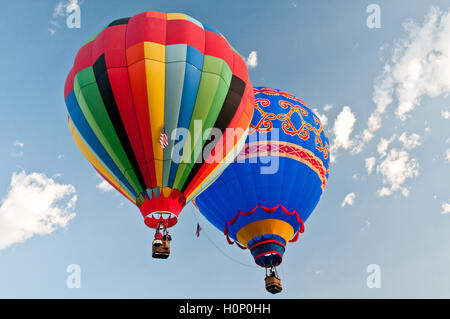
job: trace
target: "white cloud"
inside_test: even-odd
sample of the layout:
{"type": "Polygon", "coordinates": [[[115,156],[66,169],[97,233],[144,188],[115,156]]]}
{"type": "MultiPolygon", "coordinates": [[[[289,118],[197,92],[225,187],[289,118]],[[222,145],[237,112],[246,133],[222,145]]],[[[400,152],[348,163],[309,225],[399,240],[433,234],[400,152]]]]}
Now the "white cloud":
{"type": "Polygon", "coordinates": [[[64,17],[65,15],[65,6],[63,2],[61,0],[56,6],[53,11],[53,16],[52,14],[53,19],[55,19],[59,17],[64,17]]]}
{"type": "Polygon", "coordinates": [[[360,229],[360,232],[364,232],[365,231],[370,227],[371,223],[370,221],[366,220],[364,226],[363,225],[360,229]]]}
{"type": "Polygon", "coordinates": [[[13,145],[17,147],[22,148],[24,147],[24,143],[16,140],[16,141],[13,142],[13,145]]]}
{"type": "Polygon", "coordinates": [[[16,139],[13,143],[13,150],[11,154],[12,156],[17,157],[23,156],[24,152],[23,153],[24,143],[17,140],[16,139]]]}
{"type": "Polygon", "coordinates": [[[109,192],[114,190],[114,189],[109,182],[104,179],[103,178],[100,174],[96,173],[96,175],[101,181],[100,183],[96,185],[97,189],[98,189],[103,192],[109,192]]]}
{"type": "Polygon", "coordinates": [[[249,69],[253,69],[257,67],[258,65],[258,58],[257,51],[251,51],[249,55],[246,60],[246,63],[249,69]]]}
{"type": "Polygon", "coordinates": [[[58,20],[59,18],[63,18],[67,16],[67,11],[74,7],[75,6],[81,5],[83,1],[73,0],[68,0],[65,4],[63,1],[59,1],[53,11],[52,15],[52,19],[50,19],[49,23],[48,30],[51,36],[52,36],[56,33],[58,26],[58,20]]]}
{"type": "Polygon", "coordinates": [[[103,192],[109,192],[114,190],[114,188],[105,180],[104,180],[98,184],[97,185],[96,187],[103,192]]]}
{"type": "Polygon", "coordinates": [[[324,111],[326,112],[330,111],[333,107],[333,104],[326,104],[323,108],[324,111]]]}
{"type": "Polygon", "coordinates": [[[348,194],[347,194],[342,203],[341,202],[341,207],[344,207],[348,205],[351,206],[353,206],[356,196],[356,194],[352,192],[348,194]]]}
{"type": "MultiPolygon", "coordinates": [[[[450,45],[448,40],[450,36],[450,9],[444,12],[437,8],[433,7],[426,16],[422,25],[410,20],[403,24],[406,35],[393,43],[393,50],[390,58],[386,63],[380,76],[375,79],[373,90],[373,98],[376,108],[369,117],[367,127],[360,135],[356,144],[355,154],[360,152],[367,142],[371,140],[382,125],[382,116],[386,111],[388,107],[395,99],[398,104],[395,113],[399,119],[406,120],[412,110],[419,106],[423,97],[432,97],[445,96],[450,93],[450,45]]],[[[427,128],[427,132],[431,129],[427,128]]]]}
{"type": "Polygon", "coordinates": [[[405,131],[403,134],[399,136],[398,140],[402,143],[403,147],[409,150],[410,150],[422,144],[421,139],[421,138],[418,134],[414,133],[413,133],[408,136],[405,131]]]}
{"type": "Polygon", "coordinates": [[[408,113],[420,104],[422,96],[436,97],[442,94],[446,94],[450,93],[450,46],[448,42],[450,35],[450,11],[444,12],[437,8],[433,7],[426,17],[422,26],[412,21],[407,22],[403,26],[408,35],[408,37],[397,42],[392,60],[394,66],[392,71],[392,75],[394,79],[395,89],[399,104],[396,113],[399,118],[403,120],[406,119],[408,113]]]}
{"type": "Polygon", "coordinates": [[[13,173],[8,194],[2,201],[0,208],[0,250],[4,249],[16,243],[24,242],[35,235],[47,235],[51,233],[59,227],[66,227],[69,221],[75,217],[75,205],[77,197],[75,188],[71,185],[58,184],[52,179],[41,173],[32,173],[28,175],[23,171],[18,173],[13,173]]]}
{"type": "Polygon", "coordinates": [[[370,157],[365,159],[365,166],[367,170],[369,176],[372,172],[376,162],[376,158],[374,157],[370,157]]]}
{"type": "Polygon", "coordinates": [[[390,138],[388,139],[382,138],[377,146],[377,152],[380,154],[380,158],[382,158],[386,156],[387,155],[387,151],[390,144],[391,143],[393,142],[396,136],[395,134],[390,138]]]}
{"type": "Polygon", "coordinates": [[[450,149],[446,149],[445,158],[447,162],[450,162],[450,149]]]}
{"type": "Polygon", "coordinates": [[[392,90],[393,81],[391,75],[391,68],[389,65],[385,65],[382,75],[375,80],[373,96],[373,101],[376,105],[375,111],[369,116],[367,129],[364,131],[363,138],[366,143],[371,140],[374,134],[381,126],[381,117],[385,112],[387,108],[393,101],[392,95],[393,89],[392,90]]]}
{"type": "Polygon", "coordinates": [[[441,207],[442,207],[441,215],[442,214],[449,214],[450,212],[450,203],[444,202],[441,207]]]}
{"type": "Polygon", "coordinates": [[[326,126],[328,123],[328,118],[325,114],[321,114],[316,108],[314,108],[312,109],[315,114],[319,119],[323,126],[326,126]]]}
{"type": "Polygon", "coordinates": [[[335,161],[335,159],[337,152],[340,148],[349,149],[354,143],[350,136],[353,130],[356,119],[354,114],[349,106],[344,106],[342,110],[335,120],[334,125],[332,131],[335,137],[331,147],[331,155],[332,153],[331,161],[335,161]]]}
{"type": "Polygon", "coordinates": [[[441,116],[445,119],[449,119],[450,117],[450,111],[442,110],[441,111],[441,116]]]}
{"type": "Polygon", "coordinates": [[[51,36],[52,36],[56,33],[56,29],[51,27],[49,27],[48,30],[51,36]]]}
{"type": "Polygon", "coordinates": [[[403,185],[406,179],[418,176],[418,169],[419,165],[416,159],[410,159],[408,153],[404,150],[398,150],[394,148],[390,150],[389,154],[387,156],[377,167],[377,173],[381,174],[383,178],[383,184],[388,186],[382,187],[378,192],[379,197],[388,196],[398,190],[402,192],[403,196],[408,197],[408,190],[403,185]]]}
{"type": "Polygon", "coordinates": [[[450,35],[450,11],[444,13],[436,8],[432,8],[427,17],[423,26],[410,22],[404,25],[405,29],[409,34],[409,38],[402,44],[397,47],[397,54],[402,57],[396,59],[398,64],[393,73],[398,82],[397,93],[399,101],[399,105],[396,113],[401,119],[405,119],[408,112],[412,110],[420,104],[420,100],[422,96],[436,97],[442,94],[446,94],[450,92],[450,47],[448,44],[448,39],[450,35]]]}
{"type": "Polygon", "coordinates": [[[429,133],[431,132],[431,128],[428,121],[424,121],[425,128],[425,132],[429,133]]]}

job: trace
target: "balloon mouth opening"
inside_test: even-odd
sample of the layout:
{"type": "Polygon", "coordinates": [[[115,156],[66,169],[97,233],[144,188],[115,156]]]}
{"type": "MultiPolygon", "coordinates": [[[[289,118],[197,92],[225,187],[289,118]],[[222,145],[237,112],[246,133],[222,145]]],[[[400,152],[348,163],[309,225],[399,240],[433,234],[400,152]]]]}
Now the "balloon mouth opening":
{"type": "Polygon", "coordinates": [[[144,221],[147,226],[151,228],[158,228],[161,223],[163,223],[167,228],[173,226],[177,223],[178,219],[177,215],[169,211],[156,211],[150,213],[146,216],[145,217],[144,221]]]}
{"type": "Polygon", "coordinates": [[[283,258],[282,254],[278,252],[267,252],[269,253],[262,254],[256,257],[255,259],[255,263],[260,266],[264,268],[267,268],[279,266],[282,262],[283,258]]]}
{"type": "Polygon", "coordinates": [[[151,228],[157,228],[160,223],[164,223],[165,227],[171,227],[175,225],[178,220],[178,216],[181,212],[185,204],[185,198],[183,194],[176,190],[172,190],[167,198],[166,196],[165,198],[164,193],[157,194],[160,196],[152,196],[152,198],[145,197],[145,201],[141,205],[139,208],[144,219],[146,225],[151,228]]]}
{"type": "Polygon", "coordinates": [[[283,260],[283,256],[279,253],[275,253],[270,253],[266,255],[256,258],[255,259],[255,263],[259,266],[264,267],[262,268],[267,268],[279,266],[283,260]]]}
{"type": "Polygon", "coordinates": [[[280,265],[283,259],[283,255],[285,251],[285,246],[286,242],[280,237],[276,235],[269,235],[267,236],[262,236],[253,240],[249,242],[249,248],[254,259],[256,264],[262,267],[266,268],[280,265]]]}

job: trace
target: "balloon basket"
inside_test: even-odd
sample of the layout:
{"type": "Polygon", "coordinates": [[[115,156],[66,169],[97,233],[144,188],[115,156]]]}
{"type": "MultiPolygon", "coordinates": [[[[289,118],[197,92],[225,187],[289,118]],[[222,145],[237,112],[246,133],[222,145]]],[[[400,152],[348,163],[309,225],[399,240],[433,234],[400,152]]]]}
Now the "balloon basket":
{"type": "Polygon", "coordinates": [[[278,278],[276,268],[274,267],[270,267],[270,269],[268,273],[266,268],[265,286],[266,290],[271,293],[274,294],[281,292],[282,290],[281,280],[278,278]]]}
{"type": "Polygon", "coordinates": [[[170,242],[172,238],[167,230],[167,228],[165,224],[161,222],[158,226],[155,235],[155,239],[153,240],[152,247],[152,256],[153,258],[162,259],[166,259],[169,257],[170,253],[170,242]]]}
{"type": "Polygon", "coordinates": [[[282,291],[282,287],[280,279],[275,276],[270,276],[265,278],[265,286],[267,291],[273,294],[274,294],[278,293],[282,291]]]}
{"type": "Polygon", "coordinates": [[[170,240],[166,239],[167,240],[162,240],[162,243],[161,243],[154,241],[152,247],[152,256],[153,258],[162,259],[166,259],[169,257],[170,253],[170,240]]]}

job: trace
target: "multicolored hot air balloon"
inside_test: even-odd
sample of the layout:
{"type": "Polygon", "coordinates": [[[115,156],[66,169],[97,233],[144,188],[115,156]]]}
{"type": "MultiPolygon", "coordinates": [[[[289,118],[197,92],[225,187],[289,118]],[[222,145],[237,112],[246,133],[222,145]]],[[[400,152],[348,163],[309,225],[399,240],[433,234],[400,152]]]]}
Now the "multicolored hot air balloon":
{"type": "Polygon", "coordinates": [[[303,101],[285,92],[269,88],[255,88],[255,112],[252,119],[251,128],[244,147],[236,159],[212,185],[196,198],[195,203],[201,213],[214,225],[225,234],[229,244],[235,244],[244,249],[249,249],[256,263],[260,266],[270,270],[270,275],[266,276],[266,288],[273,293],[281,291],[281,284],[275,272],[275,267],[281,263],[288,242],[294,242],[304,230],[304,223],[312,213],[323,193],[329,176],[329,141],[319,118],[303,101]]]}
{"type": "Polygon", "coordinates": [[[194,198],[224,170],[227,158],[237,153],[235,149],[243,146],[253,112],[254,95],[244,60],[229,44],[221,33],[184,14],[178,13],[164,13],[148,11],[135,16],[114,21],[89,41],[79,50],[65,83],[65,100],[69,115],[69,127],[75,143],[101,176],[128,199],[139,207],[146,225],[153,228],[170,227],[176,224],[179,215],[185,204],[194,198]],[[208,132],[212,128],[218,128],[223,132],[228,128],[240,129],[232,141],[225,135],[219,138],[212,139],[208,132]],[[172,160],[174,150],[183,156],[180,162],[172,160]],[[188,134],[173,137],[176,129],[184,129],[188,134]]]}

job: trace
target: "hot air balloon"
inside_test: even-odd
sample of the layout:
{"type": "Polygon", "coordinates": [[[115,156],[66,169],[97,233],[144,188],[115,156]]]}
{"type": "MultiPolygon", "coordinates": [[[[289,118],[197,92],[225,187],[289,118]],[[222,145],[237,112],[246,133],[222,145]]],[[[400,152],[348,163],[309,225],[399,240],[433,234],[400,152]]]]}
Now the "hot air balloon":
{"type": "Polygon", "coordinates": [[[167,258],[170,250],[168,228],[176,224],[181,210],[216,178],[239,151],[245,141],[253,111],[254,96],[245,62],[220,32],[182,13],[165,13],[149,11],[135,16],[114,21],[80,48],[65,83],[65,97],[71,134],[77,146],[99,174],[124,196],[138,206],[147,226],[156,229],[152,256],[159,258],[167,258]],[[235,129],[237,133],[231,137],[224,135],[214,138],[210,128],[215,128],[223,132],[227,129],[235,129]]]}
{"type": "Polygon", "coordinates": [[[230,244],[235,244],[243,249],[249,249],[257,265],[266,268],[266,289],[274,294],[283,290],[275,267],[281,264],[288,242],[295,242],[304,230],[304,223],[312,213],[323,193],[329,176],[329,142],[323,126],[318,117],[303,101],[284,91],[261,87],[255,89],[255,110],[251,124],[251,129],[243,149],[234,162],[228,166],[220,177],[207,189],[195,199],[194,203],[206,219],[225,234],[226,238],[230,244]]]}

